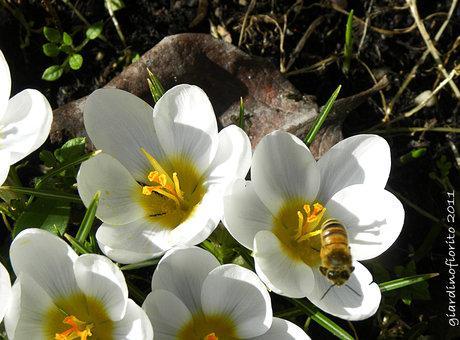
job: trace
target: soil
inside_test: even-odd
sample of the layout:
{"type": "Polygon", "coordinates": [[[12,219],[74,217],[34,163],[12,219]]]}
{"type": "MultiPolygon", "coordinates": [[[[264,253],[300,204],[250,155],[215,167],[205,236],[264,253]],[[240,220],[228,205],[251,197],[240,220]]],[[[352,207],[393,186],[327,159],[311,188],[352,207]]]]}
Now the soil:
{"type": "MultiPolygon", "coordinates": [[[[396,94],[406,76],[425,50],[425,45],[417,29],[394,35],[395,29],[412,27],[414,21],[404,1],[387,0],[345,1],[294,1],[258,0],[250,15],[241,49],[250,54],[265,57],[277,66],[284,56],[286,65],[299,40],[314,21],[322,16],[322,20],[313,31],[287,74],[288,78],[302,93],[316,96],[318,104],[324,104],[338,84],[342,84],[341,96],[345,97],[371,87],[373,82],[366,65],[376,78],[386,73],[390,80],[390,86],[383,92],[387,102],[396,94]],[[369,16],[372,27],[386,29],[387,33],[380,33],[369,27],[359,50],[359,61],[353,58],[348,76],[342,72],[342,55],[347,16],[333,6],[339,6],[347,11],[353,9],[355,16],[364,20],[369,16]],[[288,73],[326,60],[331,56],[338,59],[312,72],[292,75],[288,73]],[[284,53],[280,52],[280,33],[275,24],[283,28],[284,16],[289,11],[284,38],[284,53]]],[[[6,0],[9,8],[22,15],[29,24],[30,36],[29,43],[22,47],[28,30],[0,3],[0,47],[9,63],[13,80],[12,92],[16,93],[26,88],[37,88],[45,94],[54,108],[90,93],[117,75],[136,53],[142,54],[168,35],[185,32],[210,33],[210,26],[219,27],[236,46],[250,0],[209,0],[203,18],[197,23],[198,0],[155,1],[141,0],[125,1],[125,7],[115,13],[127,43],[122,43],[102,1],[72,1],[80,13],[91,23],[104,20],[103,34],[110,44],[99,39],[89,42],[82,51],[84,62],[80,70],[67,73],[54,83],[40,79],[45,68],[63,59],[54,60],[42,54],[42,45],[46,42],[41,29],[45,25],[55,27],[73,34],[74,41],[83,41],[84,25],[75,12],[65,5],[65,1],[42,1],[6,0]]],[[[377,281],[387,273],[392,278],[397,278],[398,266],[407,266],[409,262],[414,261],[417,274],[439,272],[440,276],[429,281],[429,296],[417,295],[408,306],[399,296],[385,295],[380,309],[375,317],[353,324],[359,338],[365,339],[399,337],[404,338],[432,337],[436,339],[460,336],[457,329],[447,326],[448,300],[445,286],[448,279],[447,268],[444,263],[448,249],[445,243],[447,230],[404,202],[406,213],[405,226],[400,237],[387,253],[367,263],[377,281]]],[[[454,188],[458,188],[460,176],[453,150],[458,143],[458,135],[438,132],[414,133],[395,131],[396,128],[433,126],[442,127],[457,127],[459,104],[448,85],[440,91],[435,106],[423,109],[411,117],[379,128],[391,146],[393,163],[388,187],[439,220],[446,221],[447,188],[439,184],[430,173],[440,173],[435,163],[443,157],[453,165],[447,177],[454,188]],[[426,153],[421,157],[402,164],[400,157],[419,147],[426,147],[426,153]]],[[[383,116],[381,98],[376,94],[348,116],[343,126],[344,136],[361,133],[382,122],[383,116]]],[[[411,83],[394,107],[392,119],[413,107],[414,98],[423,91],[433,89],[438,74],[430,55],[417,72],[416,80],[411,83]]],[[[419,1],[419,10],[429,33],[433,37],[445,19],[452,1],[419,1]]],[[[452,70],[459,55],[453,46],[460,30],[460,11],[458,6],[437,46],[443,59],[453,49],[445,66],[448,71],[452,70]]],[[[312,321],[308,331],[312,338],[329,338],[330,334],[312,321]]],[[[355,39],[353,51],[357,54],[364,26],[355,21],[353,28],[355,39]]],[[[333,319],[352,333],[349,323],[333,319]]],[[[300,325],[306,321],[304,316],[296,319],[300,325]]],[[[274,306],[280,306],[277,299],[274,295],[274,306]]]]}

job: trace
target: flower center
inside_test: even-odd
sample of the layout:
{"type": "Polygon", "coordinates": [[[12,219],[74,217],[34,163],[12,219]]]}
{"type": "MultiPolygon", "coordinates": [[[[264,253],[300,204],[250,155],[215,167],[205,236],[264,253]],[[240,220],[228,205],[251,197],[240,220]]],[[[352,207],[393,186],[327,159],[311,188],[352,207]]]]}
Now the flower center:
{"type": "Polygon", "coordinates": [[[183,327],[180,330],[176,336],[176,339],[181,340],[237,340],[239,339],[236,334],[236,328],[233,321],[229,318],[221,315],[205,315],[200,312],[193,316],[191,320],[183,327]]]}
{"type": "Polygon", "coordinates": [[[326,209],[322,204],[318,203],[310,204],[303,202],[299,199],[295,199],[287,201],[274,218],[274,233],[282,243],[284,249],[290,258],[295,260],[302,261],[311,267],[317,266],[321,263],[320,258],[321,241],[320,237],[321,231],[321,225],[326,209]]]}
{"type": "Polygon", "coordinates": [[[85,295],[81,293],[77,293],[54,301],[54,305],[46,312],[44,319],[44,334],[43,338],[47,339],[64,340],[72,340],[76,339],[81,340],[97,339],[112,340],[114,327],[113,322],[108,315],[106,310],[102,302],[95,298],[85,295]]]}
{"type": "Polygon", "coordinates": [[[65,331],[60,333],[56,333],[55,340],[72,340],[77,339],[86,340],[90,336],[92,336],[91,330],[94,326],[93,324],[89,324],[81,321],[73,315],[71,315],[64,318],[63,323],[70,325],[71,327],[65,331]]]}

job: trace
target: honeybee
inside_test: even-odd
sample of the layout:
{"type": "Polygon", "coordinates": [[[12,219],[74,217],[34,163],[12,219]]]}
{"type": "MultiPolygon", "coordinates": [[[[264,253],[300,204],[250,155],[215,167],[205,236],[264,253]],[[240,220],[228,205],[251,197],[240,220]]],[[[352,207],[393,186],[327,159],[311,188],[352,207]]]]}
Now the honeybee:
{"type": "Polygon", "coordinates": [[[320,251],[321,265],[319,268],[320,272],[332,283],[332,286],[341,286],[345,284],[350,277],[354,269],[352,265],[352,258],[348,241],[348,236],[345,228],[337,219],[328,219],[322,224],[321,231],[321,247],[320,251]]]}

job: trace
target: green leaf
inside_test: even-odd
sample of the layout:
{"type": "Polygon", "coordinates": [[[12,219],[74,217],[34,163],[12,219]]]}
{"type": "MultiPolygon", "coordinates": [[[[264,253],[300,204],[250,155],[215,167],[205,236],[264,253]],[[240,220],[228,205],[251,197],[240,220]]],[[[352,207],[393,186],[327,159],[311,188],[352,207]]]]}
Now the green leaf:
{"type": "Polygon", "coordinates": [[[245,115],[244,102],[242,97],[240,97],[239,115],[239,124],[238,124],[241,129],[244,130],[245,122],[245,115]]]}
{"type": "Polygon", "coordinates": [[[65,193],[61,191],[40,190],[31,188],[20,187],[14,186],[0,186],[0,191],[4,191],[30,195],[47,198],[53,199],[64,200],[71,202],[79,203],[81,204],[82,202],[79,196],[65,193]]]}
{"type": "Polygon", "coordinates": [[[161,256],[156,258],[144,261],[131,264],[125,265],[119,268],[123,271],[126,271],[138,269],[148,267],[150,267],[158,264],[162,257],[161,256]]]}
{"type": "Polygon", "coordinates": [[[165,92],[163,87],[159,79],[147,68],[148,76],[147,80],[151,94],[155,102],[156,103],[161,97],[164,93],[165,92]]]}
{"type": "Polygon", "coordinates": [[[58,235],[62,235],[65,233],[69,219],[70,213],[70,203],[67,201],[51,199],[38,198],[29,205],[24,212],[20,215],[15,224],[13,232],[13,237],[23,230],[29,228],[38,228],[49,231],[58,235]]]}
{"type": "Polygon", "coordinates": [[[62,76],[63,72],[63,68],[59,65],[52,65],[45,70],[42,75],[42,79],[45,80],[50,81],[54,81],[58,79],[62,76]]]}
{"type": "Polygon", "coordinates": [[[63,34],[62,40],[64,45],[68,45],[68,46],[72,45],[73,41],[72,37],[67,33],[65,31],[63,34]]]}
{"type": "Polygon", "coordinates": [[[429,273],[427,274],[415,275],[403,278],[401,278],[382,283],[379,284],[379,285],[381,292],[385,292],[393,290],[398,289],[411,285],[422,282],[437,276],[440,274],[438,273],[429,273]]]}
{"type": "Polygon", "coordinates": [[[77,137],[67,141],[61,148],[54,151],[54,155],[59,162],[64,163],[72,162],[83,155],[85,151],[85,147],[86,137],[77,137]]]}
{"type": "Polygon", "coordinates": [[[352,56],[353,34],[352,30],[353,16],[353,11],[352,9],[349,13],[346,26],[345,38],[344,55],[344,60],[342,68],[342,70],[344,74],[348,74],[350,67],[352,56]]]}
{"type": "Polygon", "coordinates": [[[61,42],[62,37],[60,32],[56,29],[49,27],[45,27],[47,26],[43,27],[43,33],[46,39],[51,42],[57,43],[61,42]]]}
{"type": "Polygon", "coordinates": [[[44,43],[46,44],[42,45],[42,49],[44,54],[49,57],[56,57],[60,52],[59,47],[54,43],[44,43]]]}
{"type": "Polygon", "coordinates": [[[53,153],[47,150],[42,150],[41,152],[40,150],[39,157],[40,159],[47,167],[54,168],[58,163],[53,153]]]}
{"type": "Polygon", "coordinates": [[[108,10],[109,8],[114,12],[119,10],[125,7],[125,5],[123,1],[121,0],[105,0],[105,5],[108,10]]]}
{"type": "Polygon", "coordinates": [[[131,63],[135,63],[136,62],[140,59],[140,55],[139,53],[135,53],[132,58],[131,61],[131,63]]]}
{"type": "Polygon", "coordinates": [[[70,67],[74,70],[77,70],[81,68],[83,62],[83,58],[81,54],[75,53],[77,54],[72,54],[69,59],[69,63],[70,67]]]}
{"type": "Polygon", "coordinates": [[[67,45],[61,45],[59,48],[61,51],[69,55],[70,54],[72,54],[74,50],[73,49],[71,46],[67,45]]]}
{"type": "Polygon", "coordinates": [[[323,107],[322,107],[320,112],[313,125],[310,129],[304,140],[305,144],[309,147],[312,143],[317,134],[324,122],[327,116],[333,107],[335,101],[341,89],[341,85],[339,85],[323,107]]]}
{"type": "Polygon", "coordinates": [[[65,232],[64,236],[69,242],[74,250],[78,253],[81,254],[86,254],[91,253],[89,249],[87,249],[84,245],[80,244],[77,240],[70,235],[66,233],[65,232]]]}
{"type": "Polygon", "coordinates": [[[88,207],[79,229],[76,236],[77,241],[81,244],[84,244],[92,228],[96,213],[99,202],[100,195],[100,191],[97,191],[94,196],[89,206],[88,207]]]}
{"type": "Polygon", "coordinates": [[[86,37],[91,40],[93,40],[97,38],[101,35],[103,27],[103,22],[101,21],[98,22],[90,26],[86,31],[86,37]]]}

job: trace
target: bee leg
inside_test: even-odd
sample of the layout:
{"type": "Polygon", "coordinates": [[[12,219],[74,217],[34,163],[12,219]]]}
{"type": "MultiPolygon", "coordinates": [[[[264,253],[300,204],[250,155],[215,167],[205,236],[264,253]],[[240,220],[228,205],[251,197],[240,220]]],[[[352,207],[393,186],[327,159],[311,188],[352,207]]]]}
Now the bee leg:
{"type": "Polygon", "coordinates": [[[361,297],[361,296],[357,291],[347,284],[344,285],[358,296],[361,297]]]}

